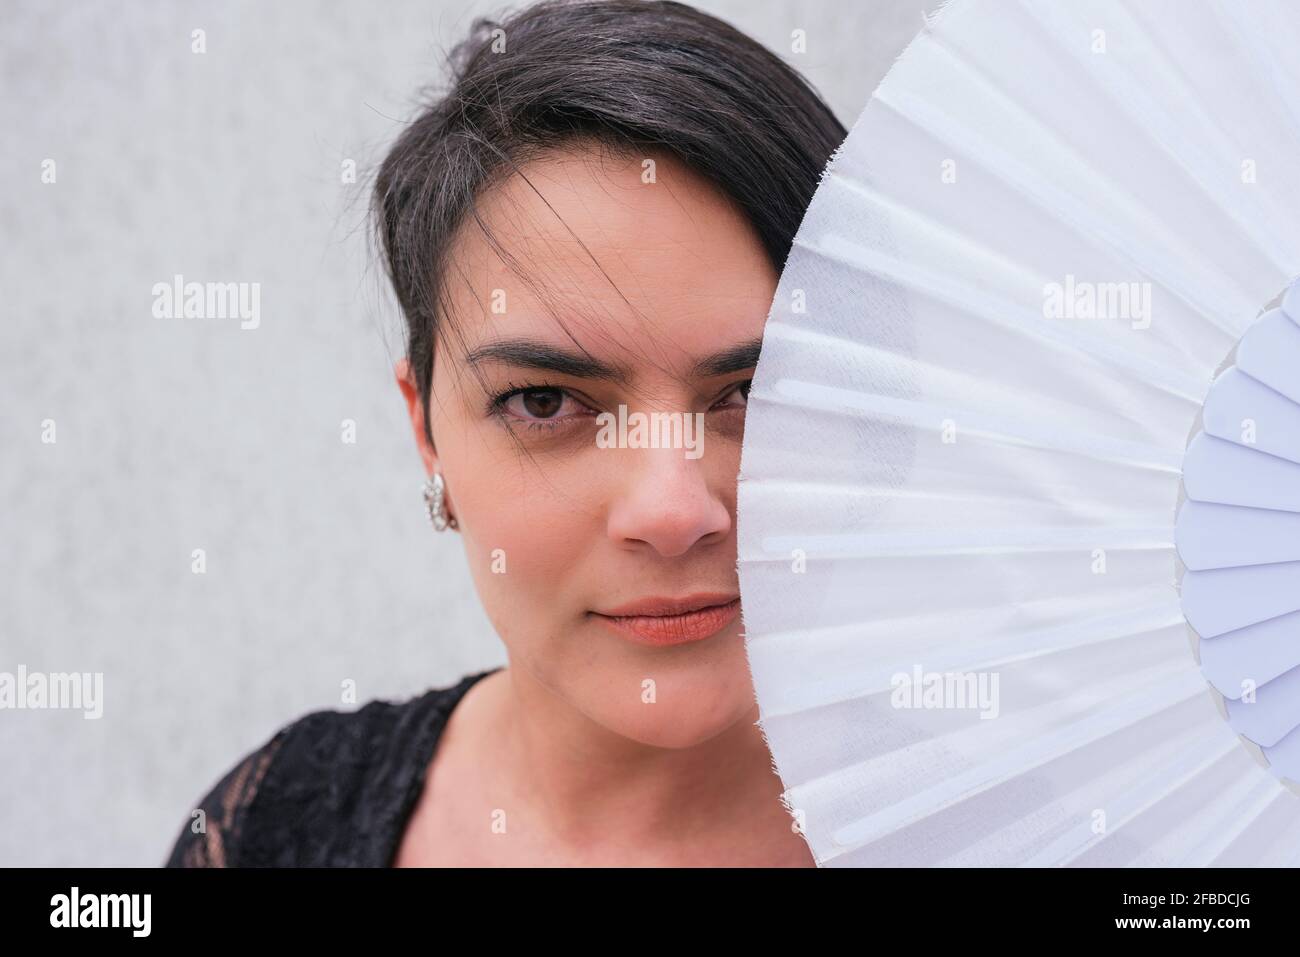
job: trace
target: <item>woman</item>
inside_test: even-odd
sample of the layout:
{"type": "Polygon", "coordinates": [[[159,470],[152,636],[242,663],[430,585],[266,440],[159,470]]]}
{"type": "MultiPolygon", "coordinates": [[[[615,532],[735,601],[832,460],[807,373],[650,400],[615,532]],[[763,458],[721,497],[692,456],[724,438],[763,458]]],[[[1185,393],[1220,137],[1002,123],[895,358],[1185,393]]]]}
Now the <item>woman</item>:
{"type": "Polygon", "coordinates": [[[736,486],[748,388],[776,283],[804,211],[845,129],[808,85],[778,58],[724,23],[678,3],[615,1],[539,3],[500,23],[480,21],[453,54],[454,88],[405,129],[379,170],[372,203],[388,271],[407,324],[408,348],[395,373],[430,482],[425,493],[435,528],[461,534],[480,599],[506,647],[509,664],[402,703],[375,701],[356,712],[316,711],[283,728],[214,786],[178,838],[170,865],[655,865],[810,866],[814,863],[789,811],[760,730],[739,615],[735,525],[736,486]],[[652,436],[634,425],[658,413],[652,436]]]}

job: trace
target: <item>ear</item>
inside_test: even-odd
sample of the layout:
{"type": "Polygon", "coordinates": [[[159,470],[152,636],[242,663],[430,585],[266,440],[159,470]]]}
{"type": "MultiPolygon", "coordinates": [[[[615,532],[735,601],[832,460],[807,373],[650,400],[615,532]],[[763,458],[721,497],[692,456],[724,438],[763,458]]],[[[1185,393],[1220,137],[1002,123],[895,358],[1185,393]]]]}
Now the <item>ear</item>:
{"type": "Polygon", "coordinates": [[[423,463],[426,475],[431,475],[437,467],[438,459],[436,450],[427,437],[425,428],[426,410],[421,400],[412,369],[408,359],[402,358],[395,364],[395,378],[405,400],[417,445],[417,449],[423,463]]]}

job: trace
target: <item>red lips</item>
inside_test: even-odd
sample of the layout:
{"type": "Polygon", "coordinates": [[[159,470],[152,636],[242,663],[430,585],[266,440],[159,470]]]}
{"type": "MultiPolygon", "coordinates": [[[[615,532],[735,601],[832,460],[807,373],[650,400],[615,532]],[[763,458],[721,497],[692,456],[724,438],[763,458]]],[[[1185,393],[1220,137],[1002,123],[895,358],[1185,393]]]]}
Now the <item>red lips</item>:
{"type": "Polygon", "coordinates": [[[713,606],[725,605],[739,598],[736,594],[717,592],[701,592],[679,598],[661,597],[650,597],[633,601],[617,607],[597,612],[602,615],[611,617],[679,615],[713,606]]]}
{"type": "Polygon", "coordinates": [[[631,602],[605,612],[592,612],[595,616],[621,636],[643,644],[658,646],[674,645],[706,638],[719,632],[733,621],[740,609],[739,597],[721,593],[699,593],[681,598],[653,597],[631,602]]]}

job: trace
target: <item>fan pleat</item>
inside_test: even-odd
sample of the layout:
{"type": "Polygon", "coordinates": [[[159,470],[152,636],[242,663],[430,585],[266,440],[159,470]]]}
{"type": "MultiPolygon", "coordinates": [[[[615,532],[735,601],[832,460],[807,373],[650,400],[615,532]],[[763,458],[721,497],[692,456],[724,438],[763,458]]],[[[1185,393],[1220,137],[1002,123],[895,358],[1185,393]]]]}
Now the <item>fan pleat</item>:
{"type": "MultiPolygon", "coordinates": [[[[1176,451],[1138,442],[1117,440],[1107,435],[1076,430],[1065,431],[999,411],[987,412],[981,409],[966,407],[960,417],[962,431],[968,437],[1008,444],[1021,444],[1063,451],[1078,455],[1173,473],[1180,470],[1182,455],[1176,451]]],[[[760,395],[769,401],[790,403],[804,409],[863,416],[936,429],[955,412],[952,406],[929,401],[921,402],[878,395],[795,379],[783,378],[775,382],[772,391],[761,390],[760,395]]]]}
{"type": "MultiPolygon", "coordinates": [[[[1124,828],[1149,808],[1160,805],[1186,782],[1224,762],[1241,761],[1242,755],[1229,734],[1207,744],[1197,725],[1183,726],[1171,734],[1152,733],[1141,744],[1098,761],[1099,746],[1063,755],[1024,782],[1013,782],[949,812],[974,834],[954,852],[939,847],[922,863],[949,866],[1064,866],[1074,862],[1107,840],[1112,848],[1132,844],[1124,828]],[[1022,813],[1004,823],[988,812],[999,802],[1013,807],[1022,813]]],[[[890,846],[912,836],[906,831],[851,853],[869,862],[872,857],[904,850],[890,846]]],[[[1166,720],[1185,717],[1185,708],[1162,715],[1166,720]]]]}
{"type": "MultiPolygon", "coordinates": [[[[947,145],[967,164],[980,166],[988,175],[997,177],[1037,207],[1075,229],[1078,243],[1098,244],[1181,299],[1208,324],[1235,339],[1245,329],[1240,318],[1253,301],[1222,272],[1221,267],[1168,229],[1139,203],[1086,167],[1078,156],[1058,142],[1053,134],[973,74],[962,78],[979,87],[979,97],[999,104],[1013,117],[1010,124],[1022,138],[1033,143],[1033,151],[1052,152],[1052,159],[1029,166],[986,134],[967,127],[929,102],[895,91],[872,98],[947,145]],[[1089,205],[1088,198],[1106,196],[1112,208],[1106,211],[1089,205]],[[1056,171],[1059,179],[1054,183],[1039,175],[1044,168],[1056,171]]],[[[1278,272],[1278,284],[1285,282],[1285,274],[1278,272]]],[[[1249,237],[1242,236],[1241,243],[1250,245],[1249,237]]]]}
{"type": "Polygon", "coordinates": [[[1280,790],[1276,781],[1242,773],[1243,753],[1238,747],[1182,782],[1128,823],[1109,847],[1100,844],[1073,862],[1079,866],[1122,864],[1128,866],[1210,866],[1226,849],[1223,839],[1232,837],[1241,822],[1234,815],[1246,810],[1263,808],[1252,799],[1257,785],[1277,795],[1280,790]]]}
{"type": "Polygon", "coordinates": [[[1266,813],[1276,803],[1287,798],[1270,779],[1251,776],[1240,778],[1233,782],[1233,793],[1223,795],[1224,810],[1215,816],[1208,815],[1200,839],[1185,855],[1178,854],[1176,848],[1169,858],[1189,866],[1212,866],[1218,864],[1231,854],[1234,847],[1243,841],[1253,822],[1266,813]]]}
{"type": "Polygon", "coordinates": [[[1175,647],[1183,647],[1182,618],[1176,602],[1162,602],[1123,610],[1117,614],[1078,618],[1036,628],[1030,607],[1017,616],[995,608],[969,610],[961,615],[962,632],[968,639],[956,647],[951,643],[952,619],[948,616],[918,614],[911,618],[765,634],[762,639],[764,654],[788,656],[793,660],[801,648],[808,652],[805,661],[809,676],[796,695],[782,695],[778,689],[764,696],[762,712],[765,717],[806,712],[832,704],[887,692],[895,675],[907,674],[916,662],[924,662],[928,670],[943,672],[985,672],[1065,652],[1092,651],[1097,658],[1126,649],[1122,642],[1142,642],[1151,647],[1151,633],[1174,628],[1175,647]],[[842,660],[863,644],[873,648],[873,657],[850,669],[817,680],[825,661],[842,660]]]}
{"type": "MultiPolygon", "coordinates": [[[[1199,201],[1212,204],[1238,227],[1234,240],[1249,244],[1283,274],[1300,253],[1291,234],[1253,193],[1223,191],[1223,170],[1235,168],[1244,154],[1240,145],[1204,103],[1186,68],[1160,42],[1162,35],[1178,23],[1144,12],[1140,5],[1131,6],[1132,16],[1119,5],[1107,10],[1106,20],[1118,24],[1116,32],[1126,40],[1152,41],[1129,58],[1112,58],[1100,69],[1095,59],[1080,63],[1108,94],[1110,105],[1130,117],[1132,127],[1160,145],[1169,161],[1187,173],[1197,183],[1199,201]],[[1176,116],[1160,104],[1179,103],[1176,116]],[[1139,64],[1143,69],[1140,77],[1126,67],[1139,64]]],[[[1035,8],[1047,14],[1040,23],[1070,16],[1041,5],[1035,8]]],[[[1079,49],[1060,43],[1060,31],[1053,34],[1063,55],[1079,49]]],[[[1215,31],[1214,43],[1222,44],[1223,31],[1215,31]]]]}
{"type": "MultiPolygon", "coordinates": [[[[1049,347],[1077,361],[1084,356],[1096,359],[1102,368],[1130,374],[1134,380],[1187,404],[1200,404],[1204,399],[1206,384],[1192,377],[1180,375],[1169,365],[1147,359],[1101,337],[1087,328],[1043,321],[1041,309],[1037,312],[990,292],[989,272],[982,287],[959,281],[938,270],[928,270],[876,249],[835,236],[798,238],[795,245],[821,256],[887,279],[896,284],[959,311],[967,321],[993,325],[1013,338],[1025,339],[1033,348],[1049,347]]],[[[779,321],[770,321],[765,336],[788,341],[791,350],[802,348],[817,350],[824,348],[857,350],[864,361],[881,361],[879,352],[874,356],[868,351],[872,346],[844,338],[822,334],[820,339],[809,338],[817,333],[779,321]]],[[[1041,277],[1020,280],[1020,284],[1041,290],[1045,284],[1041,277]]],[[[917,368],[917,376],[926,370],[917,368]]]]}
{"type": "MultiPolygon", "coordinates": [[[[925,769],[943,765],[939,754],[961,754],[970,767],[836,829],[830,837],[841,849],[861,845],[996,785],[1023,776],[1054,759],[1133,726],[1145,718],[1185,701],[1207,698],[1204,682],[1196,671],[1165,665],[1119,678],[1113,682],[1079,690],[1031,711],[951,734],[918,742],[908,753],[908,762],[921,781],[933,775],[925,769]],[[1034,728],[1054,730],[1035,736],[1026,733],[1034,728]]],[[[877,761],[838,770],[834,777],[834,790],[870,792],[884,762],[877,761]]],[[[787,790],[793,803],[798,807],[800,792],[825,782],[810,782],[787,790]]],[[[891,754],[888,762],[893,771],[900,762],[891,754]]]]}
{"type": "Polygon", "coordinates": [[[1161,747],[1142,753],[1139,767],[1144,771],[1130,784],[1113,792],[1090,782],[1081,787],[1081,800],[1076,801],[1073,819],[1068,819],[1070,824],[1057,838],[1020,860],[1023,866],[1062,866],[1078,862],[1086,853],[1107,840],[1120,844],[1128,840],[1123,828],[1146,812],[1161,805],[1169,796],[1188,781],[1204,773],[1238,750],[1236,742],[1226,735],[1208,745],[1201,735],[1185,735],[1169,743],[1178,749],[1168,758],[1161,753],[1168,748],[1161,747]],[[1104,817],[1095,817],[1089,810],[1104,811],[1104,817]]]}

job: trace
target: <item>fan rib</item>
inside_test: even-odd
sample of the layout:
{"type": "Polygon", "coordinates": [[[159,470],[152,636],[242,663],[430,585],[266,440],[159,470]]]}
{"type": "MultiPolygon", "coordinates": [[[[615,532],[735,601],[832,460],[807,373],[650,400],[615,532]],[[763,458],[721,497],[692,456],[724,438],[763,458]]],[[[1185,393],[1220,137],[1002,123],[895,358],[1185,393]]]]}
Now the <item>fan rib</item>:
{"type": "Polygon", "coordinates": [[[1098,798],[1096,804],[1106,811],[1106,826],[1100,835],[1093,832],[1090,817],[1023,861],[1021,867],[1067,866],[1111,837],[1122,833],[1124,826],[1159,804],[1171,793],[1238,750],[1235,738],[1225,735],[1219,743],[1208,746],[1204,739],[1198,738],[1172,758],[1156,766],[1123,792],[1098,798]]]}
{"type": "MultiPolygon", "coordinates": [[[[1182,375],[1172,365],[1146,360],[1128,350],[1070,325],[1044,321],[1043,316],[1007,299],[994,296],[984,289],[951,278],[948,274],[928,269],[835,235],[816,242],[802,235],[795,238],[795,246],[827,259],[876,275],[922,296],[944,304],[1017,335],[1040,342],[1077,361],[1080,352],[1101,361],[1105,366],[1131,373],[1137,379],[1198,407],[1204,400],[1208,383],[1194,377],[1182,375]]],[[[970,241],[947,226],[890,203],[882,195],[859,183],[845,181],[845,186],[891,218],[912,221],[912,228],[945,233],[954,247],[970,246],[970,241]]],[[[783,337],[791,334],[781,327],[799,328],[772,318],[767,327],[783,337]]],[[[1044,277],[1034,276],[1029,284],[1042,289],[1044,277]]]]}
{"type": "Polygon", "coordinates": [[[1091,717],[1006,750],[997,759],[989,759],[892,805],[835,831],[831,839],[842,848],[858,846],[972,796],[1059,756],[1114,733],[1142,719],[1181,702],[1207,693],[1204,680],[1197,670],[1180,671],[1154,688],[1140,689],[1091,717]]]}
{"type": "MultiPolygon", "coordinates": [[[[1233,319],[1253,312],[1256,300],[1220,274],[1215,264],[1205,260],[1114,186],[1115,199],[1124,198],[1125,215],[1132,225],[1114,228],[1084,200],[1045,180],[1031,168],[992,141],[975,139],[958,123],[917,97],[901,91],[881,92],[872,98],[932,137],[951,146],[952,150],[1050,215],[1057,216],[1073,225],[1080,240],[1104,243],[1104,247],[1151,278],[1229,340],[1240,338],[1244,319],[1233,319]],[[1218,275],[1218,291],[1207,290],[1207,277],[1218,275]],[[1142,245],[1133,244],[1131,236],[1148,235],[1152,241],[1142,245]]],[[[1059,149],[1083,169],[1097,176],[1074,152],[985,81],[983,90],[1059,149]]],[[[1285,273],[1278,268],[1278,285],[1285,281],[1285,273]]]]}
{"type": "Polygon", "coordinates": [[[1253,221],[1244,219],[1237,206],[1222,201],[1223,191],[1217,188],[1214,171],[1235,168],[1244,152],[1221,147],[1218,157],[1207,155],[1202,145],[1234,142],[1223,129],[1201,106],[1177,63],[1159,43],[1160,31],[1145,22],[1138,6],[1131,7],[1132,17],[1118,4],[1111,14],[1121,20],[1129,18],[1120,31],[1147,37],[1158,56],[1143,60],[1163,76],[1165,88],[1179,91],[1180,110],[1177,124],[1169,121],[1169,113],[1150,100],[1145,84],[1125,70],[1123,60],[1108,63],[1104,71],[1087,62],[1040,17],[1036,21],[1062,54],[1071,57],[1106,89],[1111,106],[1131,119],[1133,124],[1200,188],[1201,198],[1212,204],[1238,227],[1240,241],[1247,244],[1284,276],[1300,252],[1288,239],[1289,234],[1278,227],[1276,217],[1256,200],[1253,193],[1242,190],[1243,202],[1251,206],[1253,221]],[[1195,135],[1189,135],[1183,127],[1191,121],[1200,126],[1195,135]]]}
{"type": "MultiPolygon", "coordinates": [[[[1114,439],[1091,433],[1065,431],[1050,425],[1036,426],[1027,421],[1004,416],[985,415],[968,409],[963,428],[965,435],[982,437],[1001,444],[1030,446],[1053,449],[1091,458],[1173,473],[1181,472],[1183,452],[1161,449],[1147,444],[1114,439]]],[[[810,409],[904,422],[913,426],[934,428],[951,414],[950,409],[927,402],[886,397],[789,378],[780,378],[763,397],[769,401],[810,409]]]]}

